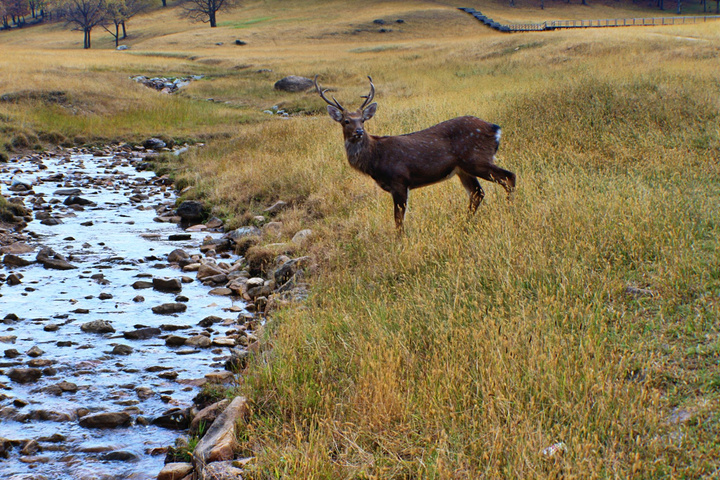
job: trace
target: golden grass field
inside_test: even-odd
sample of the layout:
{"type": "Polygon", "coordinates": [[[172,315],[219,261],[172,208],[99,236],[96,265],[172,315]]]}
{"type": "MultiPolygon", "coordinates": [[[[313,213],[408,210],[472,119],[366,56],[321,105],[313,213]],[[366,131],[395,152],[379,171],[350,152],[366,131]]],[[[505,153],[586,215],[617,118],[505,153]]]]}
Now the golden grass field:
{"type": "Polygon", "coordinates": [[[110,36],[95,31],[92,51],[81,50],[81,35],[53,25],[0,34],[3,65],[0,94],[25,90],[67,92],[68,104],[50,105],[40,100],[0,104],[0,134],[6,142],[19,132],[53,132],[95,140],[137,140],[157,134],[208,141],[169,167],[178,181],[196,186],[188,195],[204,198],[234,226],[281,198],[294,206],[280,215],[284,230],[266,243],[286,241],[300,228],[312,228],[315,241],[295,255],[311,254],[318,260],[308,301],[275,312],[267,324],[264,353],[255,357],[236,391],[250,397],[254,411],[240,439],[244,454],[258,457],[248,478],[717,478],[720,474],[720,217],[720,22],[689,26],[499,34],[454,8],[467,5],[507,21],[659,15],[658,10],[612,2],[585,7],[552,1],[543,12],[527,1],[510,10],[505,2],[349,1],[247,1],[243,8],[219,16],[217,29],[180,20],[175,6],[130,21],[129,52],[115,52],[110,36]],[[372,134],[408,133],[458,115],[473,114],[504,127],[497,164],[518,174],[518,190],[510,203],[499,186],[483,182],[487,197],[476,215],[468,218],[466,194],[457,179],[412,192],[404,237],[397,241],[393,230],[391,197],[347,165],[340,132],[315,93],[280,94],[271,85],[287,74],[315,76],[345,105],[358,105],[372,75],[377,89],[378,115],[367,125],[372,134]],[[128,80],[134,74],[206,74],[176,96],[163,96],[128,80]],[[297,114],[286,119],[261,113],[275,104],[297,114]],[[371,20],[406,20],[380,35],[371,20]],[[568,451],[548,459],[542,450],[563,441],[568,451]]]}

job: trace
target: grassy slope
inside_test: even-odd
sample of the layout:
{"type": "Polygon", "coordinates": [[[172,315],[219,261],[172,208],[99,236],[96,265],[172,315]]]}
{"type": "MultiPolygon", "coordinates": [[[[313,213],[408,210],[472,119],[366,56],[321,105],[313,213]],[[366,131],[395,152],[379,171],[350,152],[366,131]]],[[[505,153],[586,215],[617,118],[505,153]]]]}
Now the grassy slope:
{"type": "MultiPolygon", "coordinates": [[[[720,52],[720,25],[502,35],[484,29],[466,15],[438,2],[370,2],[350,9],[340,1],[291,3],[265,0],[220,18],[220,28],[188,27],[164,10],[132,22],[131,55],[105,50],[67,50],[76,37],[52,27],[21,37],[0,36],[0,48],[10,52],[16,75],[0,78],[0,93],[26,88],[67,90],[83,109],[78,115],[40,104],[24,109],[0,103],[6,123],[37,131],[53,129],[67,134],[125,136],[153,134],[232,136],[191,154],[172,169],[236,221],[282,197],[296,206],[282,215],[284,240],[301,228],[313,228],[317,240],[308,250],[321,264],[306,306],[279,311],[268,325],[270,349],[252,365],[243,388],[256,405],[242,446],[257,456],[258,478],[399,478],[556,477],[698,477],[718,473],[720,453],[718,296],[720,289],[718,157],[720,150],[717,56],[720,52]],[[366,74],[374,77],[380,109],[369,129],[386,134],[409,132],[457,115],[474,114],[504,126],[498,163],[518,174],[519,190],[510,204],[497,186],[485,184],[486,200],[476,217],[465,218],[466,194],[455,180],[412,192],[405,239],[396,242],[392,231],[390,197],[346,165],[339,132],[314,94],[284,95],[272,91],[272,81],[287,74],[318,74],[342,102],[353,105],[367,89],[366,74]],[[211,78],[193,84],[179,97],[164,97],[127,82],[129,73],[207,73],[211,78]],[[281,120],[258,112],[275,104],[316,115],[281,120]],[[539,451],[560,440],[568,445],[564,460],[545,461],[539,451]],[[375,33],[374,18],[407,20],[388,34],[375,33]],[[634,297],[624,293],[627,286],[651,289],[654,297],[634,297]],[[236,37],[250,42],[245,48],[230,45],[236,37]]],[[[507,12],[508,19],[545,14],[526,6],[507,12]]],[[[612,18],[636,14],[615,9],[612,18]]]]}

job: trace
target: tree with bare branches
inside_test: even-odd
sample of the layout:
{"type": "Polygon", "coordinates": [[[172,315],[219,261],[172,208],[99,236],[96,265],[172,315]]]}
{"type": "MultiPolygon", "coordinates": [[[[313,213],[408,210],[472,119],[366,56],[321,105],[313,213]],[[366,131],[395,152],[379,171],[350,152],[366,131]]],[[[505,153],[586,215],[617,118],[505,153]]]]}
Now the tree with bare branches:
{"type": "Polygon", "coordinates": [[[91,48],[91,30],[95,27],[104,25],[108,20],[108,14],[106,6],[106,0],[67,0],[64,5],[64,11],[66,22],[71,25],[74,25],[76,30],[82,30],[84,34],[83,48],[87,49],[91,48]]]}
{"type": "Polygon", "coordinates": [[[210,23],[211,27],[217,27],[216,15],[219,10],[228,10],[237,6],[239,6],[239,0],[188,0],[185,4],[183,11],[183,16],[193,20],[205,23],[210,23]]]}

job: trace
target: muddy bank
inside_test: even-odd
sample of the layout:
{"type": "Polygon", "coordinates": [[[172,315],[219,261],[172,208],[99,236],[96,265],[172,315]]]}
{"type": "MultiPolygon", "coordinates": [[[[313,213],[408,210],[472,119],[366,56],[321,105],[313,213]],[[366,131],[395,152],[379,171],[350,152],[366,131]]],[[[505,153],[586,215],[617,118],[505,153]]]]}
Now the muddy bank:
{"type": "Polygon", "coordinates": [[[146,169],[145,152],[116,147],[95,153],[72,149],[55,155],[34,155],[0,165],[0,186],[5,197],[27,209],[29,225],[19,232],[8,227],[1,230],[3,264],[0,270],[0,438],[0,477],[21,479],[152,478],[162,469],[167,448],[186,428],[194,412],[193,400],[205,382],[231,382],[235,379],[226,367],[236,366],[256,339],[258,323],[242,299],[275,287],[250,276],[243,259],[233,253],[233,244],[244,232],[225,233],[219,220],[185,229],[179,228],[173,188],[167,178],[159,178],[146,169]]]}

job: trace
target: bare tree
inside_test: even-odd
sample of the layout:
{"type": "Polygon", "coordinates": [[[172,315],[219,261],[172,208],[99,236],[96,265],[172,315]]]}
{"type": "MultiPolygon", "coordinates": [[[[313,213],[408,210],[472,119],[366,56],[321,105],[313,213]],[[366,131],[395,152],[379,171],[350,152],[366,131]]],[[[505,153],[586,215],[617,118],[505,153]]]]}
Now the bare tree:
{"type": "Polygon", "coordinates": [[[127,37],[126,22],[131,18],[146,9],[149,5],[147,0],[107,0],[106,6],[108,22],[101,26],[114,37],[116,48],[119,43],[119,39],[123,39],[127,37]],[[109,28],[110,23],[114,26],[114,31],[109,28]],[[122,27],[122,36],[120,36],[120,30],[122,27]]]}
{"type": "Polygon", "coordinates": [[[239,0],[188,0],[185,4],[182,15],[196,21],[207,23],[209,22],[211,27],[217,27],[216,13],[221,10],[227,10],[235,7],[239,5],[239,0]]]}
{"type": "Polygon", "coordinates": [[[64,6],[65,17],[68,24],[75,25],[75,29],[84,31],[84,48],[87,49],[91,48],[91,30],[95,27],[104,25],[107,21],[107,16],[106,0],[67,0],[64,6]]]}

